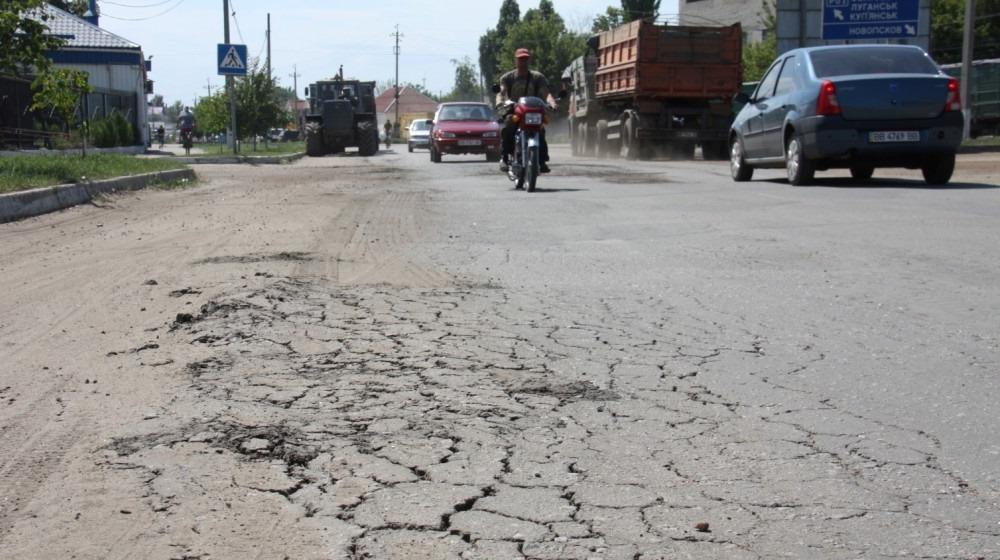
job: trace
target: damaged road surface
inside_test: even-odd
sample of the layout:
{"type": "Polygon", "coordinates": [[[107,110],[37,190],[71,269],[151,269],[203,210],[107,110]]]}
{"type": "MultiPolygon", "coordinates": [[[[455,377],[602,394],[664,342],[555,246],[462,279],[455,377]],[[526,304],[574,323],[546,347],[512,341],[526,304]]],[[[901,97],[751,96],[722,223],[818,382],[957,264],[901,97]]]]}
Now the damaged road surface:
{"type": "Polygon", "coordinates": [[[724,164],[572,160],[558,148],[553,172],[533,195],[513,191],[492,165],[470,158],[433,166],[413,153],[315,158],[280,167],[203,166],[201,185],[184,190],[144,192],[0,227],[0,355],[0,556],[7,558],[623,559],[904,558],[969,559],[1000,557],[1000,424],[998,420],[998,248],[995,231],[1000,204],[992,188],[917,189],[904,177],[886,187],[793,189],[780,181],[732,185],[724,164]]]}

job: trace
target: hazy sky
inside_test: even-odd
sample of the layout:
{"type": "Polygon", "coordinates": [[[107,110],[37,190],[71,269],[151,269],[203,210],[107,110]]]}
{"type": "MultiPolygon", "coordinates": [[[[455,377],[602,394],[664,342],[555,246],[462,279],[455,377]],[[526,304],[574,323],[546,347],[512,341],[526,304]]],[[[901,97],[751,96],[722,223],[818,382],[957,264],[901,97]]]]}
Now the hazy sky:
{"type": "MultiPolygon", "coordinates": [[[[231,43],[247,44],[250,55],[264,58],[267,14],[271,14],[272,42],[272,70],[282,85],[291,86],[293,70],[297,64],[299,94],[309,82],[333,76],[342,63],[346,75],[380,82],[394,77],[393,34],[398,23],[400,38],[399,81],[421,83],[434,92],[448,92],[454,84],[454,67],[450,61],[467,57],[477,64],[479,37],[497,22],[501,0],[284,0],[279,2],[260,0],[230,0],[230,10],[237,14],[231,22],[231,43]]],[[[217,74],[216,43],[223,43],[223,0],[98,0],[101,11],[100,27],[141,45],[147,57],[152,56],[152,71],[149,77],[155,81],[155,92],[164,96],[168,103],[178,100],[189,106],[197,96],[205,95],[207,86],[218,89],[225,79],[217,74]]],[[[556,10],[573,30],[588,30],[595,15],[620,4],[617,0],[552,0],[556,10]]],[[[661,0],[661,14],[676,14],[677,0],[661,0]]],[[[518,0],[522,13],[538,6],[538,0],[518,0]]]]}

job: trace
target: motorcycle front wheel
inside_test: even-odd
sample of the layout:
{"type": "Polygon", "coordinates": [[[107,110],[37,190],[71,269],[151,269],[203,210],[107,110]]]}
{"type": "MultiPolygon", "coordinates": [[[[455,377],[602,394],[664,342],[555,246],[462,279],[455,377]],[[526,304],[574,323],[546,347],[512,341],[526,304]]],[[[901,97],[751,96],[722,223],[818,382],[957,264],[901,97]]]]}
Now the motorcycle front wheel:
{"type": "Polygon", "coordinates": [[[528,192],[534,192],[539,172],[539,149],[536,147],[530,147],[528,151],[528,160],[526,163],[524,173],[528,192]]]}

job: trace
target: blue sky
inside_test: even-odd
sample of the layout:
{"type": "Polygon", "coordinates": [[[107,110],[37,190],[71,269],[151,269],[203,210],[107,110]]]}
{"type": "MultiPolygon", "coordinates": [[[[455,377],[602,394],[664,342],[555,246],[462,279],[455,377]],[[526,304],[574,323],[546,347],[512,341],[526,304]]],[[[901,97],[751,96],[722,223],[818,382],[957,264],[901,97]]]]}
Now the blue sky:
{"type": "MultiPolygon", "coordinates": [[[[250,56],[264,55],[267,14],[271,14],[273,72],[283,86],[293,85],[292,71],[297,65],[299,93],[310,82],[332,76],[342,63],[346,75],[379,82],[394,78],[393,34],[397,23],[401,34],[400,82],[422,83],[433,92],[450,91],[454,80],[452,60],[468,57],[475,63],[478,59],[478,38],[496,23],[502,0],[364,0],[356,1],[284,0],[280,2],[260,0],[230,0],[230,9],[237,14],[231,22],[231,42],[247,44],[250,56]]],[[[208,86],[219,88],[225,81],[216,71],[216,44],[223,42],[222,0],[99,0],[102,27],[142,46],[147,57],[151,56],[156,93],[163,95],[168,103],[178,100],[191,105],[197,96],[205,95],[208,86]]],[[[588,30],[593,17],[611,5],[618,6],[618,0],[552,0],[555,7],[571,29],[588,30]]],[[[677,0],[661,0],[661,14],[676,14],[677,0]]],[[[522,13],[537,6],[538,0],[518,0],[522,13]]]]}

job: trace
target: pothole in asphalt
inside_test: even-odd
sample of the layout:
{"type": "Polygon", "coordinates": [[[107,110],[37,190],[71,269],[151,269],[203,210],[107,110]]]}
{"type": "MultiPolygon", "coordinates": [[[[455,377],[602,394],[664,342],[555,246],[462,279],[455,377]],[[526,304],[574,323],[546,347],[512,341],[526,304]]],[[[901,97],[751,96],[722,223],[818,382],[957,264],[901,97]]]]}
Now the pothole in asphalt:
{"type": "Polygon", "coordinates": [[[203,443],[214,448],[227,450],[253,460],[280,460],[291,466],[305,466],[319,455],[320,450],[305,443],[305,437],[296,429],[287,425],[270,425],[248,426],[224,422],[209,422],[188,425],[177,433],[156,433],[115,439],[107,448],[115,452],[122,457],[127,457],[145,449],[150,449],[162,445],[171,446],[182,442],[203,443]]]}
{"type": "Polygon", "coordinates": [[[603,401],[620,399],[619,395],[613,391],[601,388],[588,381],[581,381],[557,384],[547,384],[543,382],[538,381],[526,383],[522,385],[509,387],[507,392],[512,394],[517,393],[531,394],[556,397],[563,403],[578,400],[603,401]]]}
{"type": "Polygon", "coordinates": [[[269,262],[300,262],[314,260],[310,253],[302,252],[278,252],[280,253],[257,255],[228,256],[212,257],[195,261],[194,264],[239,264],[269,262]]]}

